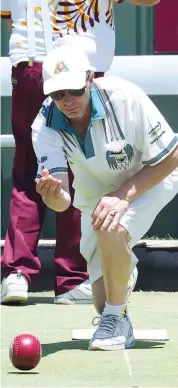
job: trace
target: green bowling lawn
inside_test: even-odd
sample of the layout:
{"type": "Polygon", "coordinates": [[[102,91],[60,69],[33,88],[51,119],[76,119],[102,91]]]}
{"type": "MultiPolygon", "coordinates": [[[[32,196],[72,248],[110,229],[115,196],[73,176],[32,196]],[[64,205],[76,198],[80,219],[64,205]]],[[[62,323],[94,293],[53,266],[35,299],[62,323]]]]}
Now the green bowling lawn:
{"type": "Polygon", "coordinates": [[[130,387],[135,388],[154,387],[178,388],[178,293],[133,293],[130,304],[130,315],[135,329],[167,329],[170,339],[166,342],[137,341],[135,349],[125,351],[103,352],[92,352],[87,350],[88,341],[71,341],[72,328],[92,328],[91,320],[96,315],[93,305],[82,305],[62,306],[53,304],[53,292],[47,293],[31,294],[27,304],[20,306],[1,306],[1,387],[17,387],[32,388],[47,387],[51,388],[64,387],[130,387]],[[12,366],[9,357],[9,346],[14,336],[23,333],[30,333],[37,336],[41,342],[43,350],[43,356],[37,368],[27,373],[19,371],[12,366]]]}

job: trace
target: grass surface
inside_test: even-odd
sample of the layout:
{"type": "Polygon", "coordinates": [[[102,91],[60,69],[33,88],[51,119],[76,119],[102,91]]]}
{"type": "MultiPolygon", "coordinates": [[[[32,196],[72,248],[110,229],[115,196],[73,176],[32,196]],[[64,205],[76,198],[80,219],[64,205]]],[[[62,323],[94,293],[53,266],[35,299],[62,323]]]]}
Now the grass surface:
{"type": "Polygon", "coordinates": [[[27,304],[22,306],[1,306],[1,387],[25,387],[47,387],[51,388],[64,387],[146,387],[178,387],[178,293],[133,293],[130,305],[130,315],[135,329],[167,329],[170,339],[167,343],[157,342],[137,341],[135,349],[125,351],[105,352],[92,352],[87,350],[88,341],[71,341],[72,328],[92,328],[91,321],[96,314],[93,305],[62,306],[53,304],[53,293],[31,294],[27,304]],[[22,333],[30,333],[39,337],[43,350],[43,357],[37,368],[30,372],[20,372],[11,365],[9,358],[9,346],[14,336],[22,333]]]}

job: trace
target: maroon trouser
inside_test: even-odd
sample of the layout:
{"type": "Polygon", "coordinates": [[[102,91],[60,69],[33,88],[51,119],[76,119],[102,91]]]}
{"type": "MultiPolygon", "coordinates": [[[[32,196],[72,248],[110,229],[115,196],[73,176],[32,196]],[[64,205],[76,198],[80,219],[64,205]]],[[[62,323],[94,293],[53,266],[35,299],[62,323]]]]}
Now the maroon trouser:
{"type": "MultiPolygon", "coordinates": [[[[2,266],[6,267],[8,274],[20,269],[27,278],[29,282],[38,274],[41,268],[40,262],[37,256],[37,246],[44,217],[46,207],[42,201],[41,196],[36,193],[35,180],[37,169],[37,163],[35,154],[33,150],[31,136],[31,125],[39,111],[45,97],[43,93],[41,63],[35,63],[30,67],[24,62],[12,68],[12,80],[13,84],[12,103],[12,130],[16,144],[12,176],[13,180],[13,185],[12,196],[10,204],[10,218],[5,241],[4,251],[2,257],[2,266]]],[[[55,271],[55,295],[62,294],[75,287],[88,278],[86,262],[80,253],[79,246],[81,234],[80,217],[80,212],[72,206],[68,210],[63,213],[56,213],[56,226],[55,271]]],[[[72,183],[73,179],[72,173],[69,168],[69,181],[71,196],[73,197],[72,183]]]]}

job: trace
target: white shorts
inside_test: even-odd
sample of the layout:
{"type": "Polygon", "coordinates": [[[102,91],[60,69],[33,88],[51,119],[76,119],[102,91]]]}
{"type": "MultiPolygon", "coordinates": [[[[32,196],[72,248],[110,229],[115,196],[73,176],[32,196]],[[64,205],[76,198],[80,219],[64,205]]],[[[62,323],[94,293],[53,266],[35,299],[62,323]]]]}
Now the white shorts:
{"type": "MultiPolygon", "coordinates": [[[[163,181],[131,203],[126,213],[121,217],[120,224],[124,226],[128,232],[129,236],[128,244],[131,250],[150,228],[159,212],[175,197],[178,192],[178,169],[177,169],[163,181]]],[[[88,270],[90,282],[93,283],[102,276],[102,271],[96,235],[92,227],[91,220],[91,215],[93,211],[93,208],[85,208],[82,212],[81,224],[82,230],[81,246],[80,247],[81,253],[87,261],[88,265],[88,270]]],[[[132,251],[132,258],[131,273],[138,261],[133,252],[132,251]]]]}

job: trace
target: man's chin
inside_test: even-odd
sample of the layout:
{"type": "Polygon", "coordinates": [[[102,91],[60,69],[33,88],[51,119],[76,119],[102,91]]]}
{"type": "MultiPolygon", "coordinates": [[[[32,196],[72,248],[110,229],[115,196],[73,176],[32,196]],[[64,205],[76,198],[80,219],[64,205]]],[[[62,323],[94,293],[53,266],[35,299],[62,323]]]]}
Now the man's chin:
{"type": "Polygon", "coordinates": [[[80,115],[80,114],[77,110],[75,111],[71,111],[65,112],[65,116],[69,118],[69,119],[73,119],[79,117],[80,115]]]}

